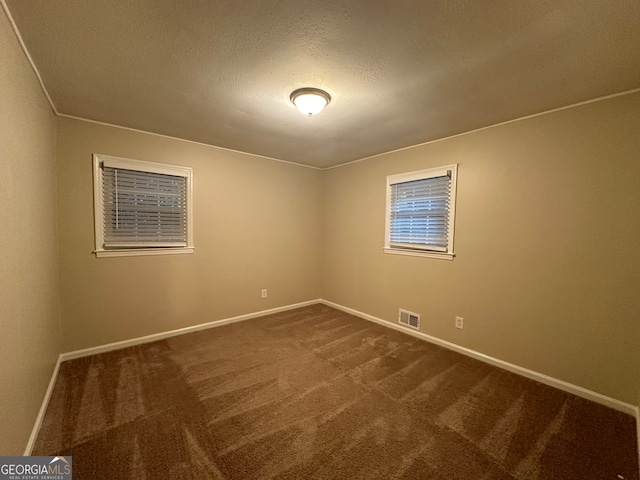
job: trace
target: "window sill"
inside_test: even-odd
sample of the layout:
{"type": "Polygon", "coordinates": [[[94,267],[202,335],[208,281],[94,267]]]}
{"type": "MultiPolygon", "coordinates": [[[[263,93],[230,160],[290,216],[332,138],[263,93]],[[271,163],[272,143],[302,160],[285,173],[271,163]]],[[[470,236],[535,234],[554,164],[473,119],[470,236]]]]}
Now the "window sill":
{"type": "Polygon", "coordinates": [[[140,256],[155,255],[187,254],[194,254],[194,247],[184,247],[182,248],[158,248],[136,249],[108,250],[97,250],[93,252],[97,258],[110,257],[140,256]]]}
{"type": "Polygon", "coordinates": [[[403,249],[392,248],[388,247],[383,248],[384,253],[389,254],[422,257],[453,261],[455,254],[451,253],[439,252],[423,251],[403,249]]]}

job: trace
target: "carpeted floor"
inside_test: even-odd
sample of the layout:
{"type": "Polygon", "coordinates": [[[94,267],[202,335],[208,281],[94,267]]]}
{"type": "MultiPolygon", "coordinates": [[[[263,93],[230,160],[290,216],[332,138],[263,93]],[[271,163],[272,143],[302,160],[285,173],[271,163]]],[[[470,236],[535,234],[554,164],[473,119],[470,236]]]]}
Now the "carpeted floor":
{"type": "Polygon", "coordinates": [[[634,418],[323,305],[313,306],[63,363],[33,455],[73,455],[74,480],[95,479],[402,479],[467,480],[520,479],[639,480],[634,418]]]}

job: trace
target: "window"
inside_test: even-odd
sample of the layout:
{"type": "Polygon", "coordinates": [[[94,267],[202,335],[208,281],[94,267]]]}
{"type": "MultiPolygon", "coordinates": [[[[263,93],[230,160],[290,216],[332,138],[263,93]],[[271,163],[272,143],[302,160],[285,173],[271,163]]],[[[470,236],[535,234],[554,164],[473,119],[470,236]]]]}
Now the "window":
{"type": "Polygon", "coordinates": [[[438,168],[387,176],[386,234],[384,252],[396,254],[422,256],[447,259],[453,259],[453,245],[457,168],[457,164],[438,168]]]}
{"type": "Polygon", "coordinates": [[[162,254],[193,253],[192,222],[192,168],[161,164],[94,154],[93,158],[94,178],[94,194],[96,257],[162,254]]]}

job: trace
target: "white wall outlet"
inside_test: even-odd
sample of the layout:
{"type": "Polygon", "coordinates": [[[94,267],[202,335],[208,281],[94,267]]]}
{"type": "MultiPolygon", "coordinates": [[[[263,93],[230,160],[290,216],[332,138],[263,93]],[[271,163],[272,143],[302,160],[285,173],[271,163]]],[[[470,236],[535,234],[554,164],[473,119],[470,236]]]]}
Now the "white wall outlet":
{"type": "Polygon", "coordinates": [[[465,318],[456,316],[455,319],[455,327],[459,329],[463,329],[464,327],[464,319],[465,318]]]}
{"type": "Polygon", "coordinates": [[[267,298],[267,289],[262,289],[261,294],[261,298],[267,298]]]}

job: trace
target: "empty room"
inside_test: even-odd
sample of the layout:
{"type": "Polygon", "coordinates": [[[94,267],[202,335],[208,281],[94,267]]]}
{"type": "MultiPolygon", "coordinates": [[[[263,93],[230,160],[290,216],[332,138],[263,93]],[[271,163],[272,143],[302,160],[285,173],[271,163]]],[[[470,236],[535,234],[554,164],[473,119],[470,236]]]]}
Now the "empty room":
{"type": "Polygon", "coordinates": [[[0,265],[0,479],[158,479],[639,480],[640,333],[640,4],[637,0],[536,2],[439,0],[427,1],[352,1],[0,0],[0,158],[2,167],[0,265]]]}

